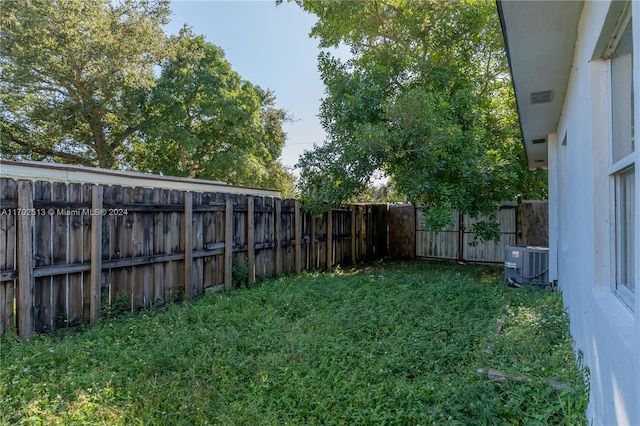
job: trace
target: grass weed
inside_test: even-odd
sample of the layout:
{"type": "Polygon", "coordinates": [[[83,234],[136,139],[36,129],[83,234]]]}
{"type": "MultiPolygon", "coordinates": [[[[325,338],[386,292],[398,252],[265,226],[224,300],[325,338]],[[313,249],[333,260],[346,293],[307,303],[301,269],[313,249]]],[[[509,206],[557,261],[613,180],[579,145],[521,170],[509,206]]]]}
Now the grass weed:
{"type": "Polygon", "coordinates": [[[165,312],[150,312],[107,318],[88,330],[61,338],[44,334],[27,343],[9,335],[0,346],[0,424],[261,424],[584,424],[587,397],[584,373],[576,362],[559,293],[505,288],[498,268],[416,262],[379,264],[350,271],[282,277],[224,294],[210,294],[181,306],[169,305],[165,312]],[[496,381],[477,371],[498,370],[511,379],[496,381]],[[495,336],[496,321],[504,322],[504,331],[495,336]]]}

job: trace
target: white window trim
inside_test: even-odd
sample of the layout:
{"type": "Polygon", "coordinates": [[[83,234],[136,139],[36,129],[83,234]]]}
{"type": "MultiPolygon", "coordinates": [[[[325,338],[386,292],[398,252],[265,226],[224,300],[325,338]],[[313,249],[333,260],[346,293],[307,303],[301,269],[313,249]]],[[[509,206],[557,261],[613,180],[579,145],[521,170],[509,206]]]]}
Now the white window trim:
{"type": "MultiPolygon", "coordinates": [[[[636,165],[637,149],[628,154],[614,163],[613,158],[613,98],[611,89],[612,85],[612,57],[618,44],[632,17],[632,2],[628,2],[602,57],[607,60],[607,103],[609,128],[607,145],[609,167],[607,169],[609,179],[610,233],[610,262],[612,266],[610,273],[611,292],[632,312],[636,312],[636,306],[638,302],[638,295],[623,286],[618,286],[618,274],[622,267],[620,258],[617,253],[618,251],[619,239],[617,224],[621,222],[615,207],[619,196],[616,181],[616,177],[630,167],[634,167],[636,176],[636,201],[635,212],[638,216],[637,203],[637,189],[638,171],[636,165]]],[[[636,60],[634,55],[633,64],[636,71],[632,77],[632,82],[636,95],[635,84],[637,71],[635,65],[636,60]]],[[[639,271],[635,270],[635,288],[637,289],[639,271]]],[[[632,31],[632,37],[635,41],[637,29],[632,31]]],[[[637,235],[638,229],[636,225],[635,243],[637,247],[637,235]]],[[[638,112],[634,105],[634,115],[638,112]]],[[[638,122],[634,116],[634,123],[638,122]]],[[[634,42],[634,51],[637,44],[634,42]]],[[[634,95],[634,104],[637,97],[634,95]]],[[[634,128],[634,138],[636,133],[634,128]]]]}
{"type": "Polygon", "coordinates": [[[631,20],[632,16],[631,9],[631,3],[630,1],[625,4],[623,11],[621,13],[621,19],[617,23],[610,40],[606,47],[602,58],[607,60],[611,59],[614,52],[617,47],[623,33],[627,26],[631,20]]]}
{"type": "MultiPolygon", "coordinates": [[[[611,259],[615,262],[615,268],[613,268],[614,278],[612,282],[612,288],[617,297],[632,311],[635,311],[635,301],[636,293],[631,291],[624,285],[618,286],[619,279],[618,274],[623,268],[623,259],[619,256],[617,256],[616,252],[619,248],[620,231],[614,227],[614,233],[612,237],[613,246],[615,258],[611,259]]],[[[627,171],[628,167],[616,170],[615,174],[610,175],[613,186],[612,191],[614,202],[622,198],[619,188],[615,181],[617,177],[627,171]]],[[[625,219],[622,217],[624,213],[618,209],[617,212],[614,204],[613,209],[614,224],[622,223],[625,219]]],[[[630,166],[634,166],[633,161],[630,166]]],[[[638,273],[635,271],[634,276],[638,273]]]]}
{"type": "Polygon", "coordinates": [[[635,160],[635,153],[631,153],[626,156],[608,167],[608,173],[610,176],[618,173],[634,165],[636,161],[635,160]]]}

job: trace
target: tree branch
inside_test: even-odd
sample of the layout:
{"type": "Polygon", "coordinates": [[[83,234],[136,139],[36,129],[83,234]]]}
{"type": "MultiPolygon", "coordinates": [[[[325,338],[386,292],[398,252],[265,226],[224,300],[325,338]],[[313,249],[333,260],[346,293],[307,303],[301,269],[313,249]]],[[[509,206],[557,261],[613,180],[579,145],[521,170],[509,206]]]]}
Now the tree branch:
{"type": "Polygon", "coordinates": [[[8,134],[8,140],[24,148],[26,150],[18,154],[23,154],[27,155],[33,153],[45,156],[54,157],[58,157],[67,160],[72,164],[88,166],[93,166],[93,162],[89,159],[78,155],[39,146],[16,137],[12,134],[8,134]]]}

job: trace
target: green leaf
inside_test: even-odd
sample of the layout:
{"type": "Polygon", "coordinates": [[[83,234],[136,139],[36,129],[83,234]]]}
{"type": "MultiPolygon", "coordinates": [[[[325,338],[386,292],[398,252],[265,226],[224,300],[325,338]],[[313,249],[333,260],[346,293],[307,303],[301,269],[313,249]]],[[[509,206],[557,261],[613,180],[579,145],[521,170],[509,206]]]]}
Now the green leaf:
{"type": "MultiPolygon", "coordinates": [[[[446,225],[446,212],[452,209],[475,216],[492,213],[500,202],[514,200],[518,197],[546,198],[546,174],[527,170],[505,52],[495,3],[490,1],[466,1],[462,2],[374,0],[366,2],[309,0],[302,2],[302,7],[319,18],[311,33],[324,47],[346,45],[351,49],[352,57],[344,62],[326,52],[319,54],[319,68],[326,90],[319,117],[329,137],[325,144],[303,154],[297,166],[300,170],[300,191],[307,204],[318,210],[360,197],[371,188],[372,178],[383,172],[400,196],[428,207],[431,225],[446,225]]],[[[491,237],[491,227],[488,223],[478,234],[491,237]]]]}

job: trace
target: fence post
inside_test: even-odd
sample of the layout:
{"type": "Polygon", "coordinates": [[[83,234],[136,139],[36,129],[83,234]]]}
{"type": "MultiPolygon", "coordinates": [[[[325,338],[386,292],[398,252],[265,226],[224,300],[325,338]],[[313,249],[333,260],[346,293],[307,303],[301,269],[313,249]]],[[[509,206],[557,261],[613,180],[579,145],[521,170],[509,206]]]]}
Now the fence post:
{"type": "Polygon", "coordinates": [[[385,257],[389,255],[389,210],[390,204],[383,204],[384,210],[382,211],[383,223],[383,228],[381,233],[383,242],[384,242],[382,249],[382,257],[385,257]]]}
{"type": "Polygon", "coordinates": [[[461,213],[459,213],[458,222],[459,233],[458,238],[458,261],[464,261],[464,235],[465,231],[464,222],[464,215],[461,213]]]}
{"type": "Polygon", "coordinates": [[[360,234],[359,238],[360,244],[360,261],[367,261],[367,222],[366,217],[367,219],[366,213],[367,207],[364,205],[359,206],[360,226],[360,234]]]}
{"type": "Polygon", "coordinates": [[[333,220],[332,209],[329,209],[327,213],[327,222],[326,226],[327,230],[326,231],[327,237],[326,242],[327,240],[327,253],[326,251],[327,259],[327,271],[330,271],[332,266],[333,249],[332,244],[333,246],[333,220]]]}
{"type": "Polygon", "coordinates": [[[295,228],[294,232],[295,242],[295,270],[296,274],[301,274],[301,239],[302,227],[300,209],[300,205],[298,200],[295,201],[294,220],[294,224],[295,228]]]}
{"type": "Polygon", "coordinates": [[[225,245],[224,249],[225,267],[224,273],[225,287],[226,291],[230,291],[232,289],[233,249],[233,201],[230,197],[226,199],[225,214],[225,245]]]}
{"type": "Polygon", "coordinates": [[[281,273],[281,214],[281,200],[276,198],[275,202],[274,233],[274,240],[275,245],[274,250],[274,263],[275,261],[274,270],[277,276],[281,273]]]}
{"type": "Polygon", "coordinates": [[[414,248],[413,257],[416,258],[418,257],[418,251],[419,237],[418,232],[420,225],[419,221],[420,221],[417,205],[413,202],[414,228],[414,248]]]}
{"type": "Polygon", "coordinates": [[[316,225],[316,219],[314,215],[310,213],[306,213],[310,215],[310,243],[311,247],[310,248],[310,266],[311,270],[315,270],[317,268],[316,241],[315,229],[316,225]]]}
{"type": "Polygon", "coordinates": [[[351,248],[351,260],[353,265],[357,264],[356,263],[356,218],[355,205],[350,205],[351,219],[351,238],[350,242],[351,248]]]}
{"type": "Polygon", "coordinates": [[[101,307],[101,290],[102,268],[102,226],[103,218],[101,211],[103,207],[103,187],[98,185],[92,186],[92,212],[94,213],[91,217],[91,241],[90,254],[91,258],[90,281],[90,323],[95,324],[98,320],[101,307]]]}
{"type": "MultiPolygon", "coordinates": [[[[33,272],[33,241],[34,215],[20,214],[17,218],[17,223],[18,241],[19,247],[17,268],[18,272],[17,325],[19,336],[26,339],[31,339],[33,335],[34,321],[33,305],[34,299],[33,295],[35,283],[33,272]]],[[[19,181],[17,186],[18,194],[18,200],[17,205],[18,209],[33,209],[33,183],[30,181],[19,181]]]]}
{"type": "Polygon", "coordinates": [[[248,282],[251,286],[255,281],[255,261],[254,220],[254,196],[249,196],[247,200],[248,203],[247,208],[247,230],[248,260],[247,264],[248,268],[248,282]]]}
{"type": "Polygon", "coordinates": [[[192,223],[193,219],[193,200],[191,192],[187,191],[184,196],[184,274],[184,299],[187,300],[191,297],[191,288],[192,284],[191,280],[193,264],[193,249],[192,245],[193,239],[192,223]]]}

